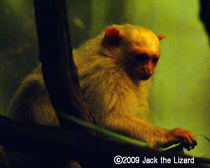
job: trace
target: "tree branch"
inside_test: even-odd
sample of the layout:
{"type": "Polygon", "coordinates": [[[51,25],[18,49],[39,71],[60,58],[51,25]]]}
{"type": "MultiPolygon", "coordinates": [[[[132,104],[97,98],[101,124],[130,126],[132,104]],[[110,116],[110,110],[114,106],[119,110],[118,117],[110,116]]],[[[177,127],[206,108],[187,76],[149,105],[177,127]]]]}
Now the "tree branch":
{"type": "MultiPolygon", "coordinates": [[[[78,74],[77,69],[74,63],[72,55],[72,50],[70,40],[68,24],[66,10],[66,5],[65,0],[51,0],[47,1],[39,0],[34,0],[35,13],[40,53],[40,60],[42,64],[42,68],[44,80],[52,103],[54,108],[58,111],[62,111],[77,117],[90,123],[93,123],[92,119],[84,102],[82,96],[79,85],[78,78],[78,74]]],[[[61,118],[59,118],[62,126],[61,118]]]]}
{"type": "MultiPolygon", "coordinates": [[[[163,152],[158,151],[150,148],[144,147],[121,141],[114,140],[110,137],[98,136],[87,133],[72,132],[65,130],[61,128],[52,127],[30,124],[26,124],[13,121],[5,117],[0,116],[0,142],[5,148],[23,152],[28,153],[36,153],[41,154],[46,153],[52,154],[56,157],[59,157],[65,159],[77,158],[82,167],[115,167],[113,160],[116,155],[127,156],[131,156],[138,157],[144,160],[144,157],[151,158],[158,158],[162,157],[169,158],[173,159],[175,157],[192,158],[186,155],[175,154],[167,151],[163,152]]],[[[210,159],[199,158],[195,158],[196,163],[210,163],[210,159]]],[[[192,165],[188,165],[180,164],[179,167],[204,167],[196,164],[192,165]]],[[[173,162],[170,164],[164,164],[164,167],[177,167],[177,164],[174,165],[173,162]]],[[[138,163],[140,164],[131,165],[134,167],[138,167],[144,164],[138,163]]],[[[76,124],[70,121],[72,125],[76,124]]]]}

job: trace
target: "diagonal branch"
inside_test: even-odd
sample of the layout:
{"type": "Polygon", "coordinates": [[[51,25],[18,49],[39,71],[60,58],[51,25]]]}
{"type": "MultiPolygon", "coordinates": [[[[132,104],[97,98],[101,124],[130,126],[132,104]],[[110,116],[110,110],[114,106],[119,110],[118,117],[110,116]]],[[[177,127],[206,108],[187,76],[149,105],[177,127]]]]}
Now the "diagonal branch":
{"type": "MultiPolygon", "coordinates": [[[[42,64],[42,68],[44,80],[52,103],[54,108],[58,111],[62,111],[77,117],[86,121],[90,123],[93,123],[92,119],[84,102],[83,101],[82,96],[79,85],[78,78],[78,74],[77,69],[74,63],[72,55],[72,50],[70,40],[69,30],[68,26],[66,10],[66,5],[65,0],[51,0],[47,1],[39,0],[34,0],[35,13],[40,53],[40,60],[42,64]]],[[[63,123],[60,117],[61,126],[63,123]]]]}
{"type": "MultiPolygon", "coordinates": [[[[136,145],[126,142],[115,140],[111,138],[104,136],[98,136],[86,133],[74,132],[67,131],[60,128],[51,127],[32,124],[26,124],[13,121],[12,120],[2,116],[0,116],[0,142],[5,148],[23,152],[28,153],[33,153],[42,154],[46,152],[53,155],[55,158],[60,157],[64,159],[78,159],[80,164],[84,167],[98,167],[102,168],[111,167],[116,167],[113,160],[116,155],[126,156],[130,156],[139,157],[140,159],[149,158],[153,158],[155,157],[159,159],[162,157],[169,158],[173,159],[174,157],[189,158],[193,158],[186,155],[177,154],[166,151],[162,152],[149,148],[136,145]]],[[[199,163],[203,163],[210,164],[210,159],[200,158],[195,158],[195,164],[190,165],[188,164],[179,164],[179,165],[171,163],[172,164],[160,164],[159,167],[197,167],[205,167],[201,165],[196,165],[199,163]]],[[[130,164],[134,167],[142,167],[140,166],[148,167],[152,166],[149,164],[142,164],[141,162],[138,164],[130,164]]],[[[155,163],[155,167],[159,166],[155,163]]]]}

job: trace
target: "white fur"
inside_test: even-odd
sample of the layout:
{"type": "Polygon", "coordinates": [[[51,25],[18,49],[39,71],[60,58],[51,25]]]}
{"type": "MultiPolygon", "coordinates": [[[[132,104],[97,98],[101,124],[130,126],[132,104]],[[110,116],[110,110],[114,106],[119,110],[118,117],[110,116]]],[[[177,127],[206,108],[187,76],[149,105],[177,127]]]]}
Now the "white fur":
{"type": "Polygon", "coordinates": [[[166,130],[155,127],[147,122],[149,112],[150,112],[148,103],[149,91],[151,80],[133,81],[129,76],[125,69],[124,61],[127,53],[133,46],[149,48],[159,52],[159,41],[157,37],[154,33],[147,29],[139,26],[127,25],[112,25],[120,29],[122,40],[120,46],[114,48],[110,50],[106,49],[101,44],[105,33],[103,33],[94,39],[89,41],[79,48],[73,51],[74,59],[78,68],[80,83],[83,95],[86,102],[92,115],[95,117],[97,125],[113,130],[146,142],[153,146],[157,140],[157,136],[162,140],[161,134],[166,130]]]}
{"type": "Polygon", "coordinates": [[[103,126],[107,126],[104,122],[104,117],[105,117],[114,110],[116,114],[117,113],[128,113],[134,116],[137,116],[143,120],[147,120],[149,110],[148,105],[149,88],[150,86],[151,80],[143,81],[139,81],[138,84],[132,81],[128,75],[123,67],[124,53],[129,46],[125,46],[125,44],[131,42],[142,46],[147,45],[155,40],[156,48],[159,44],[156,35],[149,30],[139,26],[135,26],[126,24],[121,26],[117,25],[112,26],[119,28],[122,34],[123,42],[123,46],[114,49],[110,52],[102,47],[101,42],[105,34],[103,33],[94,39],[87,42],[81,47],[73,52],[75,62],[79,72],[80,83],[85,100],[86,100],[91,112],[93,113],[96,118],[97,124],[103,126]]]}
{"type": "MultiPolygon", "coordinates": [[[[126,71],[125,64],[128,52],[133,46],[138,47],[142,47],[159,52],[159,41],[156,35],[149,30],[139,26],[135,26],[126,24],[128,25],[112,25],[120,30],[120,35],[122,38],[120,45],[109,50],[101,45],[104,33],[86,43],[78,49],[73,50],[74,59],[78,70],[80,83],[84,99],[88,106],[91,113],[96,118],[96,124],[100,126],[146,142],[152,146],[167,142],[169,138],[166,139],[167,130],[155,127],[147,122],[149,111],[148,99],[151,80],[136,81],[132,80],[126,71]]],[[[25,79],[11,102],[7,115],[19,121],[39,124],[59,126],[59,122],[55,112],[52,107],[42,76],[40,65],[36,71],[25,79]]],[[[14,159],[16,157],[10,157],[14,159]]],[[[39,161],[45,161],[44,159],[39,161]]]]}

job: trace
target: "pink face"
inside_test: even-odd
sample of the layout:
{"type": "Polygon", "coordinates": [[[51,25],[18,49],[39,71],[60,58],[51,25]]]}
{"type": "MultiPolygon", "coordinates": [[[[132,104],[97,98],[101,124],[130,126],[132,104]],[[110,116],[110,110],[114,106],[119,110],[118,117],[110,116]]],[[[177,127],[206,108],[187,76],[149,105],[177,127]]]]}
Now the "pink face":
{"type": "Polygon", "coordinates": [[[138,80],[146,80],[150,78],[153,74],[154,69],[157,64],[160,57],[159,46],[155,45],[157,46],[141,47],[135,46],[131,46],[131,47],[128,52],[128,59],[127,68],[128,72],[131,77],[132,78],[138,80]]]}
{"type": "MultiPolygon", "coordinates": [[[[126,53],[125,57],[127,58],[125,61],[125,66],[128,73],[132,79],[137,80],[146,80],[150,78],[153,74],[154,69],[157,64],[160,57],[159,45],[159,41],[165,37],[161,34],[157,36],[154,34],[145,30],[144,32],[141,27],[141,33],[138,33],[140,32],[134,30],[133,36],[126,38],[128,39],[124,41],[124,47],[126,51],[126,53]]],[[[102,41],[102,46],[110,51],[112,51],[116,46],[117,48],[122,41],[123,41],[124,35],[118,28],[110,27],[112,28],[105,28],[105,35],[102,41]]]]}

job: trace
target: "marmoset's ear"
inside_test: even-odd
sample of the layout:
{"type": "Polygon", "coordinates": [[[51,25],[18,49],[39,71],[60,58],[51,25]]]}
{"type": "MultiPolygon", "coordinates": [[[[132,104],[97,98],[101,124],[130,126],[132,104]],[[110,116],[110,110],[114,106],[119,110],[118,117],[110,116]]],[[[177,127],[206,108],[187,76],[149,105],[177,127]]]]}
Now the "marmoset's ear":
{"type": "Polygon", "coordinates": [[[111,27],[109,28],[104,28],[105,34],[103,39],[101,43],[103,47],[114,47],[118,46],[121,39],[121,35],[122,37],[120,30],[117,28],[111,27]]]}
{"type": "Polygon", "coordinates": [[[160,34],[161,35],[157,35],[157,36],[160,42],[164,37],[164,35],[160,34]]]}

